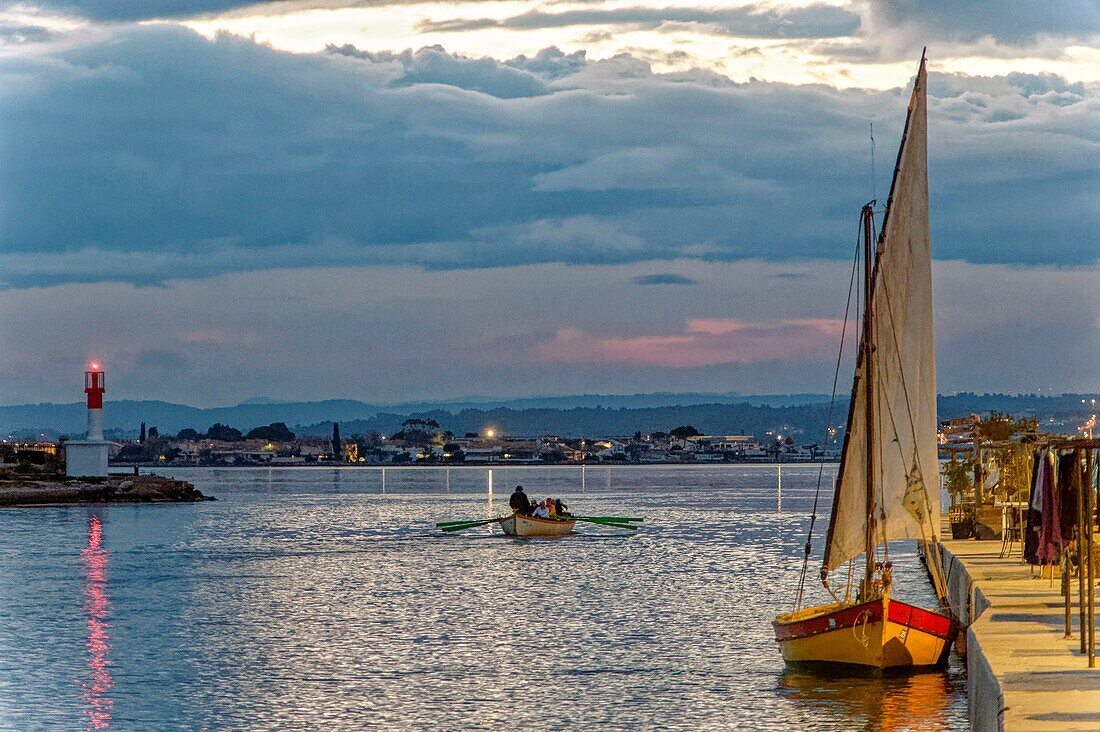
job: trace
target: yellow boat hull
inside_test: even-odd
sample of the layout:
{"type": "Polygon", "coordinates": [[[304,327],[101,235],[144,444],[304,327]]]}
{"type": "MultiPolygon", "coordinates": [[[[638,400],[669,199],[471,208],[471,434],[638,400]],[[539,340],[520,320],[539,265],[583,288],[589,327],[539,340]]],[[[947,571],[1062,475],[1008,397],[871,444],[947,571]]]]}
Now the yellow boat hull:
{"type": "Polygon", "coordinates": [[[846,668],[863,670],[914,669],[940,666],[945,663],[958,628],[953,618],[885,597],[855,605],[833,604],[815,607],[779,616],[772,625],[784,660],[793,665],[816,665],[842,671],[846,668]]]}

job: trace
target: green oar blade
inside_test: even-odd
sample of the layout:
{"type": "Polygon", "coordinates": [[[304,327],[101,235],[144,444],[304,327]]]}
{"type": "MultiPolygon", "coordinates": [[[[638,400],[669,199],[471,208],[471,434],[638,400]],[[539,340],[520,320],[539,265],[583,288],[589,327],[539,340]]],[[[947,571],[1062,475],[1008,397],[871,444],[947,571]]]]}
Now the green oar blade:
{"type": "Polygon", "coordinates": [[[614,528],[623,528],[635,531],[640,527],[635,525],[616,521],[604,520],[600,520],[591,518],[579,517],[572,517],[576,520],[597,525],[606,526],[614,528]]]}
{"type": "Polygon", "coordinates": [[[493,519],[459,522],[453,522],[448,525],[440,527],[443,532],[452,532],[476,527],[498,522],[499,518],[491,518],[493,519]]]}
{"type": "Polygon", "coordinates": [[[580,520],[608,520],[623,523],[636,522],[640,522],[644,521],[644,517],[629,517],[607,516],[576,516],[572,518],[580,520]]]}
{"type": "Polygon", "coordinates": [[[453,532],[486,525],[493,522],[489,521],[485,521],[469,524],[462,524],[444,527],[440,530],[446,533],[449,532],[453,532]]]}
{"type": "Polygon", "coordinates": [[[605,527],[626,529],[632,531],[637,531],[640,527],[630,524],[626,524],[606,522],[601,522],[594,525],[607,526],[605,527]]]}

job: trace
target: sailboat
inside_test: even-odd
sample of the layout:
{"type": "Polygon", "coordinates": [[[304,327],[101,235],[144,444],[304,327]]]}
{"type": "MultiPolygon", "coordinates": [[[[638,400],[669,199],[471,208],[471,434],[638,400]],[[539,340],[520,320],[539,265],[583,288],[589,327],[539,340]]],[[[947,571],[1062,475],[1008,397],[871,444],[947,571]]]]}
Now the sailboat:
{"type": "Polygon", "coordinates": [[[782,655],[789,664],[870,670],[916,669],[944,664],[959,626],[947,608],[943,566],[934,545],[938,541],[939,505],[936,397],[927,170],[926,58],[922,55],[911,98],[880,234],[874,246],[874,200],[861,209],[864,304],[861,339],[820,578],[836,602],[779,615],[772,624],[782,655]],[[926,562],[941,607],[930,611],[894,598],[889,542],[913,538],[924,544],[926,562]],[[861,554],[864,562],[858,587],[849,581],[843,593],[830,587],[829,573],[847,565],[849,579],[861,554]]]}

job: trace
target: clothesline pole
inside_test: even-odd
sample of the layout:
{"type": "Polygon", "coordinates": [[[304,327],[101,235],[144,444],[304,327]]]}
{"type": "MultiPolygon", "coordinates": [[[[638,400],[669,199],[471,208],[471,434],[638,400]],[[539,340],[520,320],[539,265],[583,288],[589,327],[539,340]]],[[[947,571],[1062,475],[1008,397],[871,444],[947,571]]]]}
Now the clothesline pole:
{"type": "Polygon", "coordinates": [[[1061,589],[1064,600],[1064,638],[1068,639],[1072,637],[1072,620],[1070,571],[1071,567],[1070,554],[1070,550],[1068,546],[1062,549],[1060,566],[1061,574],[1061,589]]]}
{"type": "Polygon", "coordinates": [[[1095,668],[1095,596],[1093,560],[1093,549],[1094,517],[1096,506],[1096,495],[1093,488],[1094,450],[1089,449],[1086,454],[1085,484],[1083,490],[1087,506],[1087,518],[1086,537],[1088,549],[1087,577],[1088,583],[1088,595],[1087,599],[1088,613],[1088,668],[1095,668]]]}
{"type": "Polygon", "coordinates": [[[1078,624],[1080,639],[1080,650],[1082,654],[1086,654],[1088,640],[1087,625],[1088,621],[1085,594],[1086,571],[1085,564],[1087,555],[1086,550],[1086,511],[1087,499],[1082,481],[1081,470],[1083,451],[1077,449],[1072,453],[1073,457],[1071,479],[1077,505],[1077,538],[1078,594],[1078,624]]]}

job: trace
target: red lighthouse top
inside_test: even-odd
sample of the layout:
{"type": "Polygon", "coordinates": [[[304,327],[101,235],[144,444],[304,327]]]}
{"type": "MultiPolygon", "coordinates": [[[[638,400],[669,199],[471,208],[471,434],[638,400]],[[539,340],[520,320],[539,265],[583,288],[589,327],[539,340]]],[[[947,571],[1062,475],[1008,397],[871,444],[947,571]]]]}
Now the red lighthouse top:
{"type": "Polygon", "coordinates": [[[85,372],[85,386],[84,390],[87,395],[87,409],[102,409],[103,405],[103,396],[105,389],[105,375],[99,363],[92,363],[89,370],[85,372]]]}

